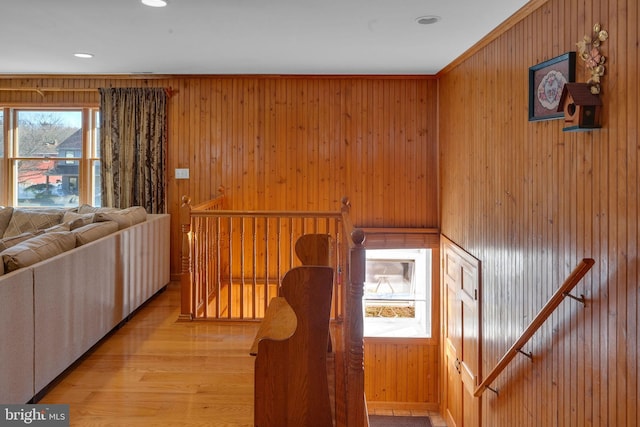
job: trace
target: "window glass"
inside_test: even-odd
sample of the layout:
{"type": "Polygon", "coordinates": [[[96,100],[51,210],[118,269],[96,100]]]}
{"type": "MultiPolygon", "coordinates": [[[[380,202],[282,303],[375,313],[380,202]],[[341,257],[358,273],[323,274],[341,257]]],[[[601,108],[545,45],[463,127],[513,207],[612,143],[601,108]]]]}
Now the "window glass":
{"type": "Polygon", "coordinates": [[[0,158],[5,156],[4,155],[4,110],[0,109],[0,158]]]}
{"type": "Polygon", "coordinates": [[[95,188],[100,188],[99,175],[99,157],[96,157],[95,137],[98,133],[94,127],[97,111],[91,108],[84,108],[76,110],[46,110],[0,109],[5,116],[0,115],[0,120],[8,120],[9,116],[16,120],[11,124],[12,132],[8,132],[0,126],[1,148],[5,144],[13,149],[9,153],[9,170],[0,170],[0,178],[11,184],[7,188],[10,194],[0,194],[0,199],[10,205],[42,207],[54,206],[59,207],[73,207],[83,203],[90,203],[100,206],[100,197],[95,195],[95,188]],[[83,129],[83,117],[88,117],[89,129],[83,129]],[[90,171],[89,177],[83,175],[90,171]]]}
{"type": "Polygon", "coordinates": [[[17,128],[18,157],[59,157],[60,150],[75,149],[82,150],[82,146],[81,111],[17,111],[17,118],[18,130],[17,128]]]}
{"type": "Polygon", "coordinates": [[[16,161],[17,177],[17,206],[57,206],[70,207],[78,205],[78,186],[79,164],[77,160],[56,161],[55,158],[65,158],[80,159],[82,155],[82,111],[42,111],[20,110],[16,112],[17,126],[17,157],[16,161]],[[46,160],[35,160],[42,157],[46,160]]]}
{"type": "Polygon", "coordinates": [[[4,161],[5,153],[5,131],[4,127],[5,119],[5,110],[0,107],[0,206],[6,204],[6,192],[7,188],[6,184],[8,181],[6,180],[7,174],[6,167],[7,163],[4,161]]]}
{"type": "MultiPolygon", "coordinates": [[[[32,206],[36,207],[47,206],[63,206],[70,207],[78,205],[77,194],[77,184],[74,188],[70,183],[69,177],[63,177],[56,169],[55,160],[45,159],[47,160],[17,160],[17,167],[18,174],[17,179],[17,198],[18,206],[32,206]]],[[[72,179],[78,179],[76,174],[72,179]]]]}
{"type": "Polygon", "coordinates": [[[96,157],[100,158],[101,157],[100,144],[100,115],[99,111],[96,111],[95,116],[95,136],[94,140],[96,157]]]}
{"type": "Polygon", "coordinates": [[[94,206],[102,206],[101,201],[101,190],[100,161],[93,161],[93,167],[91,168],[93,176],[93,185],[92,189],[93,189],[91,198],[92,200],[91,204],[94,206]]]}
{"type": "Polygon", "coordinates": [[[432,266],[431,249],[398,249],[366,250],[366,271],[364,297],[364,335],[371,337],[431,337],[431,288],[432,266]]]}

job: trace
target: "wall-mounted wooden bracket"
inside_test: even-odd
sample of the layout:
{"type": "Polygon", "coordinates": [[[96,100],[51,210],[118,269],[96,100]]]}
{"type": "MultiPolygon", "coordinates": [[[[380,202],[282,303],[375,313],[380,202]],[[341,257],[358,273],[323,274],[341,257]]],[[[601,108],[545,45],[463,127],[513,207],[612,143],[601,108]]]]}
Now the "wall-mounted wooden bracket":
{"type": "Polygon", "coordinates": [[[494,389],[494,388],[487,386],[486,385],[486,389],[487,389],[493,392],[498,396],[499,396],[499,393],[498,389],[494,389]]]}
{"type": "Polygon", "coordinates": [[[533,357],[532,352],[525,352],[521,349],[517,349],[517,352],[527,357],[533,362],[533,357]]]}
{"type": "Polygon", "coordinates": [[[586,300],[584,296],[584,294],[580,294],[580,297],[577,297],[567,292],[566,291],[563,295],[570,298],[583,304],[584,307],[586,307],[586,300]]]}

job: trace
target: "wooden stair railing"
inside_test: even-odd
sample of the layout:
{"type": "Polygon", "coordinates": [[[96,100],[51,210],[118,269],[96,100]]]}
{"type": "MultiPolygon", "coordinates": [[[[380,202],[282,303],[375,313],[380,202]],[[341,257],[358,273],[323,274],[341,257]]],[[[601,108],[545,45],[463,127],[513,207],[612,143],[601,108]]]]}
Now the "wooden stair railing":
{"type": "MultiPolygon", "coordinates": [[[[344,211],[248,211],[221,209],[208,202],[192,207],[189,198],[185,196],[181,209],[182,259],[181,276],[182,290],[181,319],[252,320],[260,320],[270,300],[276,293],[283,276],[289,269],[300,264],[294,255],[294,244],[301,235],[312,233],[329,234],[332,238],[331,264],[336,275],[335,282],[337,286],[344,282],[339,275],[349,269],[343,264],[347,259],[344,255],[346,251],[343,222],[344,211]]],[[[332,319],[343,317],[343,293],[335,289],[332,304],[332,319]]]]}
{"type": "Polygon", "coordinates": [[[195,311],[195,304],[196,296],[192,281],[192,275],[194,272],[192,268],[191,221],[191,210],[218,210],[226,208],[227,201],[224,186],[218,188],[219,195],[215,198],[195,206],[191,206],[191,198],[185,195],[182,198],[179,217],[180,221],[181,245],[181,270],[180,277],[181,299],[181,311],[179,316],[179,320],[193,320],[195,311]]]}
{"type": "Polygon", "coordinates": [[[474,391],[474,396],[480,397],[486,389],[495,390],[490,388],[490,384],[495,380],[517,354],[522,352],[522,348],[566,297],[571,297],[570,292],[579,282],[595,263],[594,259],[584,258],[576,267],[557,291],[552,296],[516,341],[499,361],[494,368],[474,391]]]}
{"type": "MultiPolygon", "coordinates": [[[[192,209],[189,196],[184,197],[180,212],[180,221],[182,240],[181,265],[181,307],[180,320],[193,320],[197,318],[204,294],[200,281],[209,272],[200,270],[199,264],[206,259],[195,249],[193,244],[207,240],[199,231],[199,220],[210,217],[241,218],[272,218],[279,223],[279,218],[285,218],[288,224],[292,218],[309,218],[315,225],[302,233],[322,233],[328,228],[335,232],[332,236],[335,241],[335,250],[331,257],[334,270],[334,284],[335,314],[331,321],[335,360],[335,413],[336,427],[369,427],[364,392],[364,359],[362,302],[365,277],[365,231],[354,227],[350,218],[350,201],[345,197],[339,212],[321,212],[229,211],[224,207],[219,207],[217,203],[224,203],[224,194],[215,202],[207,203],[207,211],[192,209]],[[222,212],[209,212],[209,210],[219,210],[222,212]]],[[[213,242],[214,247],[224,244],[224,239],[217,238],[213,242]]],[[[314,258],[317,254],[304,253],[303,257],[314,258]]],[[[264,295],[267,304],[271,298],[266,291],[264,295]]],[[[251,264],[251,259],[239,260],[245,262],[251,264]]],[[[272,258],[280,260],[277,252],[272,258]]],[[[286,236],[288,241],[297,236],[286,236]]]]}
{"type": "MultiPolygon", "coordinates": [[[[344,354],[343,369],[345,373],[342,399],[337,399],[338,422],[343,419],[346,427],[369,427],[367,406],[364,391],[364,369],[363,306],[364,286],[366,271],[366,256],[364,243],[366,238],[365,232],[361,229],[353,227],[350,217],[350,201],[343,197],[341,210],[347,248],[345,256],[349,259],[345,264],[347,269],[343,274],[347,279],[346,284],[343,288],[345,305],[343,344],[344,354]],[[339,404],[345,404],[343,408],[339,408],[339,404]],[[344,408],[344,414],[339,410],[344,408]]],[[[343,425],[338,423],[338,427],[343,425]]]]}

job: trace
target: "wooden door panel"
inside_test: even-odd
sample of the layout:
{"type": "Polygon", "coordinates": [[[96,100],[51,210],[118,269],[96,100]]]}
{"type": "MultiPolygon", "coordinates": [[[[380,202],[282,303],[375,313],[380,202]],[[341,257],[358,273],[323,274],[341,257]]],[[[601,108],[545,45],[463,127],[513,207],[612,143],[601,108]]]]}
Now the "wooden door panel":
{"type": "Polygon", "coordinates": [[[453,349],[453,353],[451,353],[452,347],[448,346],[448,350],[445,357],[446,375],[446,381],[449,386],[446,394],[445,409],[445,417],[448,427],[462,427],[461,423],[463,415],[463,403],[460,397],[462,393],[462,385],[459,379],[458,367],[456,365],[455,349],[453,349]]]}
{"type": "Polygon", "coordinates": [[[444,261],[445,265],[444,269],[445,273],[444,277],[449,277],[453,283],[459,283],[460,279],[460,274],[459,257],[449,252],[444,255],[444,261]]]}
{"type": "Polygon", "coordinates": [[[480,291],[479,270],[479,262],[446,239],[443,245],[443,290],[445,314],[444,338],[445,379],[445,419],[449,427],[480,427],[480,399],[473,396],[480,376],[480,313],[478,300],[480,291]]]}
{"type": "MultiPolygon", "coordinates": [[[[471,377],[478,377],[479,360],[480,356],[480,345],[479,341],[480,337],[480,318],[478,310],[478,290],[479,286],[477,270],[471,263],[464,263],[462,273],[462,296],[460,300],[462,304],[462,353],[460,360],[463,362],[471,377]]],[[[473,389],[470,394],[473,396],[473,389]]]]}
{"type": "Polygon", "coordinates": [[[462,318],[460,314],[460,303],[458,297],[458,292],[452,286],[447,286],[446,291],[446,307],[445,342],[449,342],[455,349],[460,349],[462,344],[462,318]]]}
{"type": "Polygon", "coordinates": [[[477,298],[478,285],[478,281],[477,268],[474,267],[472,263],[466,262],[461,263],[462,268],[461,275],[462,280],[461,287],[463,292],[471,298],[474,302],[477,298]]]}
{"type": "Polygon", "coordinates": [[[460,369],[460,375],[463,386],[464,384],[465,391],[469,397],[473,398],[473,394],[478,384],[478,376],[474,374],[474,373],[464,361],[459,363],[460,369]]]}

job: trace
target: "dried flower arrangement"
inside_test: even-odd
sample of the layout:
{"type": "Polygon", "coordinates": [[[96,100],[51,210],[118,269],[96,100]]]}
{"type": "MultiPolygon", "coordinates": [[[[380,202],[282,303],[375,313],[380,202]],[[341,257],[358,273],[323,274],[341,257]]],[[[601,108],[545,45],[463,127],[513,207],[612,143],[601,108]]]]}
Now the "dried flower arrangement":
{"type": "Polygon", "coordinates": [[[600,86],[601,78],[605,72],[605,68],[604,64],[606,59],[604,55],[600,52],[601,43],[608,39],[608,32],[600,27],[602,26],[598,23],[593,26],[593,36],[584,35],[584,39],[577,43],[580,58],[585,62],[585,65],[591,74],[591,76],[587,82],[590,87],[591,94],[600,94],[600,86]]]}

